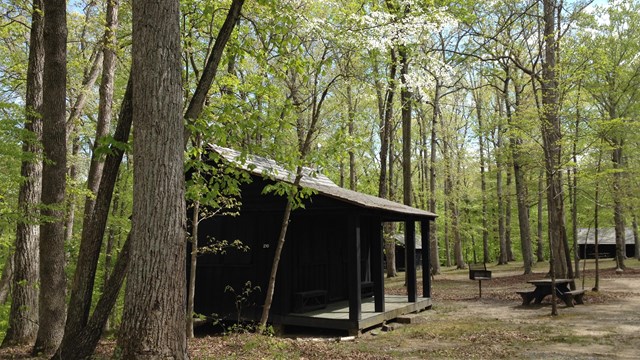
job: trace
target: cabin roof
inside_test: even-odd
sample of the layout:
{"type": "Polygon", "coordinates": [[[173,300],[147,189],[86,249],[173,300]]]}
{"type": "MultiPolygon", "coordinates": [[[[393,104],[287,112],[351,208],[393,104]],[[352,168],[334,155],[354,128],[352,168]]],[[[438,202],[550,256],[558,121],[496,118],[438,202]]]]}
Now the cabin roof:
{"type": "MultiPolygon", "coordinates": [[[[404,247],[405,245],[405,237],[404,233],[398,233],[393,235],[394,241],[395,239],[396,244],[399,244],[404,247]]],[[[415,246],[416,250],[421,250],[422,248],[422,244],[421,240],[422,240],[421,234],[415,234],[415,246]]]]}
{"type": "MultiPolygon", "coordinates": [[[[615,232],[615,228],[598,228],[598,243],[601,245],[616,245],[615,232]]],[[[595,229],[591,228],[579,228],[578,231],[578,244],[595,244],[595,229]]],[[[625,244],[633,244],[634,242],[633,230],[630,228],[625,228],[625,244]]]]}
{"type": "MultiPolygon", "coordinates": [[[[329,197],[364,208],[378,210],[400,214],[425,218],[435,218],[437,215],[428,211],[422,210],[370,195],[361,193],[340,187],[333,182],[328,177],[313,169],[305,167],[303,170],[303,176],[300,182],[300,186],[311,189],[322,195],[329,197]]],[[[271,159],[253,155],[248,155],[244,156],[238,151],[213,144],[209,144],[210,149],[217,153],[229,163],[250,173],[267,178],[292,184],[295,179],[295,174],[280,165],[271,159]]]]}

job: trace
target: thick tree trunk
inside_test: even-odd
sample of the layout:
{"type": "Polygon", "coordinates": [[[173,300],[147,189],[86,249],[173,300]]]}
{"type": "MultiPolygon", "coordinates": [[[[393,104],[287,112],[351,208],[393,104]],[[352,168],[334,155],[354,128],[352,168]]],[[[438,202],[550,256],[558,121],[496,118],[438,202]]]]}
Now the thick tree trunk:
{"type": "Polygon", "coordinates": [[[66,137],[66,76],[67,72],[66,55],[67,28],[66,23],[66,0],[52,0],[44,2],[44,29],[43,33],[45,57],[43,83],[43,152],[46,160],[43,167],[42,198],[44,222],[40,229],[40,283],[39,306],[39,327],[33,353],[50,354],[56,350],[62,339],[66,314],[66,287],[64,238],[65,234],[64,225],[64,206],[66,191],[67,154],[66,137]]]}
{"type": "MultiPolygon", "coordinates": [[[[505,227],[505,219],[504,202],[505,204],[503,185],[503,168],[502,161],[499,159],[500,155],[496,155],[496,185],[498,221],[498,233],[499,247],[500,251],[497,265],[503,265],[508,263],[507,249],[505,227]]],[[[502,128],[499,124],[497,131],[496,152],[500,151],[502,147],[502,128]]]]}
{"type": "Polygon", "coordinates": [[[39,216],[38,205],[40,201],[42,188],[42,150],[40,144],[42,137],[42,121],[40,117],[43,99],[43,68],[44,64],[42,0],[35,0],[33,4],[28,63],[25,106],[25,130],[30,133],[31,138],[23,140],[22,150],[25,155],[21,165],[21,175],[23,179],[19,192],[18,207],[21,215],[17,223],[15,246],[14,254],[6,264],[4,274],[13,264],[13,276],[9,278],[13,285],[11,308],[9,318],[9,325],[2,346],[21,344],[30,344],[35,340],[38,329],[39,307],[38,303],[39,287],[39,216]]]}
{"type": "Polygon", "coordinates": [[[541,121],[541,131],[543,139],[543,145],[545,162],[550,241],[554,258],[554,274],[559,277],[573,277],[573,272],[569,255],[566,250],[568,246],[564,213],[564,198],[562,186],[562,173],[560,169],[560,164],[562,152],[561,143],[562,138],[560,118],[558,114],[559,108],[558,83],[556,72],[557,63],[556,58],[559,47],[557,41],[555,22],[555,16],[557,5],[555,0],[543,0],[544,38],[544,60],[542,64],[542,107],[543,117],[541,121]]]}
{"type": "Polygon", "coordinates": [[[186,226],[184,166],[183,151],[185,144],[182,111],[183,106],[180,52],[180,27],[179,2],[174,0],[162,0],[153,2],[133,1],[133,42],[132,57],[134,139],[134,191],[132,229],[131,261],[128,277],[123,318],[118,344],[122,351],[122,358],[152,359],[159,358],[188,359],[185,329],[186,323],[186,286],[185,265],[186,226]]]}

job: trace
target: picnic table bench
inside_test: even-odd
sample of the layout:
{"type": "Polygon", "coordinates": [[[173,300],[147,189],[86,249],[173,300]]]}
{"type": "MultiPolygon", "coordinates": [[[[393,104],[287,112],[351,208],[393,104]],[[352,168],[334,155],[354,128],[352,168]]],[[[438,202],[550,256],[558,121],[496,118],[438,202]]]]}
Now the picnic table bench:
{"type": "MultiPolygon", "coordinates": [[[[522,305],[525,306],[534,301],[536,305],[541,303],[544,297],[552,294],[552,279],[541,279],[539,280],[531,280],[527,282],[535,286],[535,290],[525,291],[516,291],[522,298],[522,305]]],[[[569,307],[574,307],[574,302],[577,304],[584,304],[583,300],[584,290],[570,290],[569,286],[575,281],[572,279],[556,279],[555,283],[556,287],[556,295],[569,307]]]]}

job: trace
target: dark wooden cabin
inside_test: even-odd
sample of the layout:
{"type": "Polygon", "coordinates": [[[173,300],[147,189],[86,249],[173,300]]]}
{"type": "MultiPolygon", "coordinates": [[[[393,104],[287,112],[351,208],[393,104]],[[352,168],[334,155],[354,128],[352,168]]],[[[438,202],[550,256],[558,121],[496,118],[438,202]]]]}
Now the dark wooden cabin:
{"type": "MultiPolygon", "coordinates": [[[[616,249],[615,228],[598,228],[598,248],[599,258],[614,258],[616,255],[616,249]]],[[[591,259],[595,258],[595,229],[591,228],[580,228],[578,231],[578,249],[580,259],[591,259]]],[[[625,250],[626,256],[631,258],[635,256],[635,242],[633,230],[628,227],[625,231],[625,250]]]]}
{"type": "MultiPolygon", "coordinates": [[[[399,271],[405,271],[406,264],[405,257],[405,253],[406,249],[405,242],[404,233],[393,234],[393,236],[395,243],[396,265],[396,269],[399,271]]],[[[421,234],[415,234],[415,241],[416,245],[415,254],[415,262],[420,270],[421,266],[422,258],[421,234]]],[[[386,256],[385,261],[386,263],[386,256]]]]}
{"type": "MultiPolygon", "coordinates": [[[[415,223],[421,225],[421,234],[428,234],[430,222],[437,216],[429,212],[339,187],[326,177],[306,168],[300,186],[314,190],[314,194],[304,204],[304,208],[292,212],[285,243],[278,271],[270,320],[276,326],[291,325],[348,330],[352,334],[404,314],[431,308],[430,276],[423,276],[421,294],[417,293],[415,223]],[[406,233],[408,286],[406,296],[384,295],[382,222],[405,222],[406,233]]],[[[207,316],[214,314],[223,319],[259,320],[286,203],[285,197],[262,193],[265,185],[280,181],[292,183],[292,174],[268,159],[252,156],[240,163],[240,152],[212,145],[211,150],[221,155],[223,166],[234,166],[248,172],[252,181],[241,186],[241,210],[238,216],[217,216],[200,222],[198,246],[206,246],[212,239],[232,241],[239,240],[248,247],[247,251],[230,248],[221,254],[203,254],[199,256],[196,283],[195,312],[207,316]],[[259,289],[242,298],[237,297],[248,282],[259,289]]],[[[427,253],[422,259],[422,269],[429,269],[429,257],[427,253]]],[[[422,249],[429,249],[428,244],[421,244],[422,249]]]]}

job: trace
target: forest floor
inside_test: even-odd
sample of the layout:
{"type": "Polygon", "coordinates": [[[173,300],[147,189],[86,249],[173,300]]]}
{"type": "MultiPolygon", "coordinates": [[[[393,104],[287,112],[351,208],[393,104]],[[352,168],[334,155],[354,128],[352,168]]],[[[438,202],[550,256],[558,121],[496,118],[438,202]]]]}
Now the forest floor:
{"type": "MultiPolygon", "coordinates": [[[[536,264],[533,274],[524,276],[521,264],[515,263],[500,266],[490,265],[493,275],[492,281],[483,281],[482,298],[478,298],[478,282],[469,280],[467,270],[445,269],[433,280],[433,308],[415,315],[421,320],[416,324],[402,325],[393,323],[389,324],[393,331],[383,331],[379,328],[370,329],[354,340],[343,341],[345,334],[328,333],[314,334],[302,332],[269,337],[252,334],[236,334],[221,336],[202,336],[190,341],[189,346],[192,359],[466,359],[537,359],[541,358],[564,359],[640,359],[640,262],[629,258],[626,263],[628,269],[621,275],[615,273],[615,263],[611,260],[601,260],[600,292],[593,292],[594,280],[593,261],[588,261],[584,282],[585,304],[569,308],[562,303],[557,304],[558,316],[551,316],[551,304],[549,296],[539,305],[522,306],[520,296],[514,292],[534,288],[525,281],[544,277],[549,266],[545,263],[536,264]]],[[[25,348],[0,349],[0,359],[24,359],[29,350],[25,348]]],[[[403,294],[403,273],[398,278],[386,279],[387,293],[403,294]]],[[[113,350],[115,341],[102,341],[95,359],[108,359],[113,350]]],[[[583,278],[575,281],[578,289],[583,288],[583,278]]]]}

